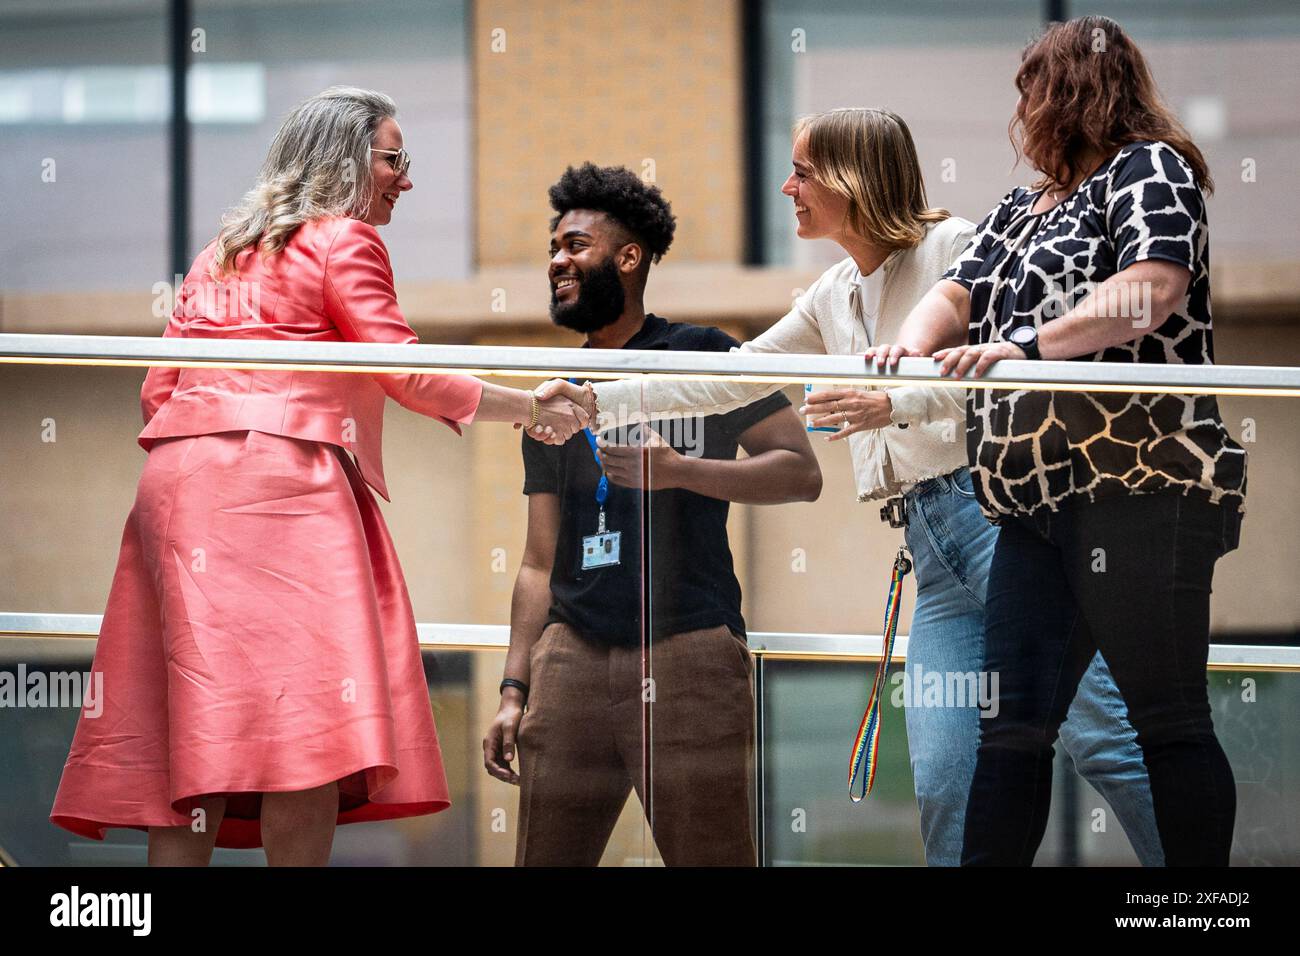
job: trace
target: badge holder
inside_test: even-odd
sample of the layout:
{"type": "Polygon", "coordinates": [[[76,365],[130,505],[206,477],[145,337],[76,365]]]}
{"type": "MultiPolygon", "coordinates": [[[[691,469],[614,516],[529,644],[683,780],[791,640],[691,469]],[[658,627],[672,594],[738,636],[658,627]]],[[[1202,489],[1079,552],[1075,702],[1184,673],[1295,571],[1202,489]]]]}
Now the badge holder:
{"type": "MultiPolygon", "coordinates": [[[[597,534],[583,536],[582,570],[586,570],[618,565],[620,561],[621,532],[607,532],[605,509],[601,507],[598,518],[597,534]]],[[[606,480],[602,475],[602,483],[606,480]]]]}

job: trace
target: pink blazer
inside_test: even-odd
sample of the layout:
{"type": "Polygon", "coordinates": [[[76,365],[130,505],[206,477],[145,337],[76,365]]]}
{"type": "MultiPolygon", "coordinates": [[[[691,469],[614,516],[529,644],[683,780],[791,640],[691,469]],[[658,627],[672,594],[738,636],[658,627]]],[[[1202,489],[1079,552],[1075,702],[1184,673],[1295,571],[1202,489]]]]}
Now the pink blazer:
{"type": "MultiPolygon", "coordinates": [[[[266,259],[250,248],[238,256],[235,270],[218,284],[207,273],[214,251],[210,244],[195,260],[179,294],[164,336],[174,337],[411,343],[418,341],[398,307],[388,253],[375,228],[352,218],[325,217],[302,224],[281,253],[266,259]]],[[[441,420],[456,431],[473,420],[481,396],[482,382],[469,376],[169,368],[150,369],[140,395],[146,426],[137,439],[146,450],[159,438],[248,430],[335,444],[352,452],[365,481],[388,501],[381,456],[384,400],[389,396],[411,410],[441,420]]]]}

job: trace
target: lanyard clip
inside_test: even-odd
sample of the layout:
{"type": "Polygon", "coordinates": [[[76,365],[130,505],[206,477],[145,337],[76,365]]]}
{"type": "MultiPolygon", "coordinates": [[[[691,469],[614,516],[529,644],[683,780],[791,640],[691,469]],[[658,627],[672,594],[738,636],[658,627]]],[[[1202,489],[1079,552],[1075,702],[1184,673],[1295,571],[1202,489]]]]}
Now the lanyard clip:
{"type": "Polygon", "coordinates": [[[894,564],[894,571],[897,572],[900,578],[909,573],[912,569],[912,563],[910,559],[907,555],[907,551],[904,546],[900,546],[897,553],[894,564]]]}
{"type": "Polygon", "coordinates": [[[891,528],[904,528],[907,524],[905,497],[897,496],[887,500],[880,510],[881,521],[888,523],[891,528]]]}

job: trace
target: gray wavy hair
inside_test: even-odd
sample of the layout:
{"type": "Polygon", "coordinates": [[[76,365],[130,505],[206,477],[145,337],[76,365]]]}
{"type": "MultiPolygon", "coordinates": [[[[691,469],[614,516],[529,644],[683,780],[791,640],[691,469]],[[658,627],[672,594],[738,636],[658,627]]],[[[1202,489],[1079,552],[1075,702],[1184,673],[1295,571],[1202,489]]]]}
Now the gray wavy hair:
{"type": "Polygon", "coordinates": [[[299,104],[284,121],[271,145],[254,187],[224,216],[215,243],[211,274],[218,279],[231,268],[238,253],[255,246],[266,256],[281,252],[301,223],[327,214],[362,218],[369,213],[373,184],[369,151],[377,128],[383,118],[396,116],[396,103],[384,93],[351,87],[333,86],[299,104]]]}

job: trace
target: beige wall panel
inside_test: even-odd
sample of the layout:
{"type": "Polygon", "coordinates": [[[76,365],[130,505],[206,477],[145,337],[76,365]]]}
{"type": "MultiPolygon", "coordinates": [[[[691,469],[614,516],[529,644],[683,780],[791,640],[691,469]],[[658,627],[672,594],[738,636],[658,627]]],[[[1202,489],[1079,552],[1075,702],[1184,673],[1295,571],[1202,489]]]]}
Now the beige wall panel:
{"type": "Polygon", "coordinates": [[[729,0],[666,0],[652,4],[635,0],[570,0],[541,4],[524,0],[482,0],[474,5],[472,44],[475,77],[476,197],[478,263],[485,266],[543,261],[550,211],[546,191],[568,165],[590,160],[602,165],[624,165],[643,175],[652,161],[654,177],[678,216],[678,231],[670,257],[675,261],[738,262],[742,251],[741,67],[738,4],[729,0]]]}

